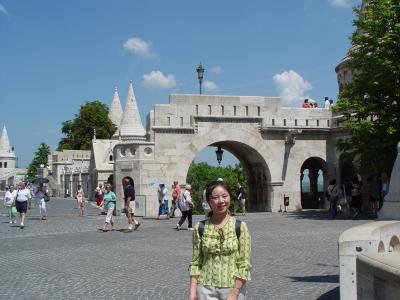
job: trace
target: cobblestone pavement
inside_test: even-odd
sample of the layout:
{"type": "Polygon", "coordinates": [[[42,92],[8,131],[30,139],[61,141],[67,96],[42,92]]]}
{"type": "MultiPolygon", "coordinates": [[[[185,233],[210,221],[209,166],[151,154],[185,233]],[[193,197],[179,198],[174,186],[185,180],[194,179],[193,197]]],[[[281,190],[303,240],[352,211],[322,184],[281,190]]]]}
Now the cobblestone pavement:
{"type": "MultiPolygon", "coordinates": [[[[141,219],[142,225],[138,230],[132,233],[125,233],[120,230],[126,227],[126,220],[122,217],[117,217],[117,230],[113,232],[101,232],[97,230],[105,219],[95,208],[88,207],[86,217],[79,217],[75,201],[67,199],[53,199],[48,204],[49,216],[47,221],[40,221],[36,207],[29,211],[29,217],[23,230],[13,224],[8,224],[4,208],[0,207],[0,299],[187,299],[188,291],[188,264],[191,258],[191,232],[187,230],[175,231],[176,219],[158,221],[150,219],[141,219]]],[[[253,269],[252,274],[253,280],[248,283],[248,299],[337,299],[339,295],[339,275],[337,244],[339,235],[348,228],[368,222],[364,220],[328,220],[326,212],[316,211],[292,213],[255,213],[237,217],[247,222],[252,236],[253,246],[252,259],[253,269]]],[[[199,221],[202,217],[196,216],[194,221],[199,221]]]]}

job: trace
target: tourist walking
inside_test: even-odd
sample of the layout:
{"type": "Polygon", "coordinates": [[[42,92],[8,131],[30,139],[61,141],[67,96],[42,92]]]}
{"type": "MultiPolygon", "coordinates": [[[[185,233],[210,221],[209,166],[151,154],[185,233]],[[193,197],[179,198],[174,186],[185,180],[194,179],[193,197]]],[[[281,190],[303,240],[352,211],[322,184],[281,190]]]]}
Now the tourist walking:
{"type": "Polygon", "coordinates": [[[31,202],[32,196],[30,191],[26,186],[25,182],[21,181],[19,184],[19,188],[17,192],[15,200],[15,204],[17,211],[20,215],[20,228],[24,230],[24,227],[25,223],[24,223],[27,211],[27,209],[31,209],[31,202]]]}
{"type": "Polygon", "coordinates": [[[6,191],[4,198],[4,206],[6,207],[9,218],[9,222],[10,224],[14,223],[15,225],[16,221],[16,209],[14,205],[14,203],[16,196],[17,192],[15,189],[13,184],[11,184],[9,188],[10,189],[6,191]]]}
{"type": "Polygon", "coordinates": [[[188,230],[193,230],[192,223],[192,211],[194,206],[195,206],[190,194],[191,189],[191,185],[187,184],[180,200],[180,208],[182,212],[182,215],[180,220],[176,226],[176,228],[179,232],[183,223],[184,223],[187,217],[188,220],[188,230]]]}
{"type": "Polygon", "coordinates": [[[35,198],[36,205],[37,205],[39,209],[40,219],[42,220],[46,220],[47,214],[46,210],[46,206],[45,197],[49,197],[47,195],[48,190],[44,187],[43,183],[39,183],[39,184],[36,189],[34,194],[35,198]]]}
{"type": "Polygon", "coordinates": [[[353,218],[357,217],[361,212],[362,195],[361,194],[361,184],[357,177],[354,177],[352,181],[351,192],[351,196],[352,198],[351,203],[351,207],[354,211],[353,218]]]}
{"type": "Polygon", "coordinates": [[[95,195],[96,203],[98,207],[101,207],[103,200],[103,188],[102,184],[99,184],[95,189],[95,195]]]}
{"type": "Polygon", "coordinates": [[[159,206],[158,217],[159,220],[161,215],[166,215],[168,219],[169,218],[168,199],[168,190],[165,186],[165,184],[161,184],[163,183],[159,184],[158,193],[159,206]]]}
{"type": "Polygon", "coordinates": [[[242,212],[244,216],[246,212],[245,205],[245,192],[243,186],[242,186],[239,181],[237,184],[237,188],[236,195],[237,195],[236,202],[239,207],[242,211],[242,212]]]}
{"type": "Polygon", "coordinates": [[[340,197],[340,188],[337,184],[336,179],[332,179],[329,183],[327,191],[330,203],[330,210],[329,208],[331,218],[334,219],[336,218],[337,214],[337,209],[338,201],[340,197]]]}
{"type": "Polygon", "coordinates": [[[124,198],[125,206],[124,210],[127,218],[128,224],[127,232],[131,232],[138,229],[138,228],[141,224],[134,218],[135,208],[135,195],[134,180],[129,177],[125,177],[122,179],[122,183],[124,191],[124,198]],[[135,225],[134,230],[133,227],[133,223],[135,223],[135,225]]]}
{"type": "Polygon", "coordinates": [[[108,224],[109,225],[111,225],[111,230],[115,230],[114,226],[115,224],[113,215],[116,204],[116,196],[114,192],[113,193],[111,184],[107,183],[106,185],[105,183],[105,190],[103,196],[103,201],[104,209],[105,209],[107,213],[105,222],[102,228],[103,231],[107,231],[108,224]]]}
{"type": "Polygon", "coordinates": [[[189,269],[190,273],[190,285],[189,300],[228,299],[245,299],[246,295],[246,290],[245,285],[251,278],[250,272],[251,268],[251,238],[246,224],[229,215],[229,208],[231,199],[228,187],[224,182],[218,181],[213,181],[207,187],[206,194],[211,210],[209,219],[196,224],[193,236],[193,254],[189,269]]]}
{"type": "Polygon", "coordinates": [[[175,217],[175,211],[178,207],[178,203],[177,202],[179,198],[181,191],[181,189],[178,183],[178,181],[174,181],[172,187],[172,201],[171,206],[170,217],[173,218],[175,217]]]}
{"type": "Polygon", "coordinates": [[[84,216],[85,203],[84,196],[85,198],[84,192],[81,185],[78,185],[77,188],[75,195],[75,199],[77,200],[80,211],[80,216],[84,216]]]}

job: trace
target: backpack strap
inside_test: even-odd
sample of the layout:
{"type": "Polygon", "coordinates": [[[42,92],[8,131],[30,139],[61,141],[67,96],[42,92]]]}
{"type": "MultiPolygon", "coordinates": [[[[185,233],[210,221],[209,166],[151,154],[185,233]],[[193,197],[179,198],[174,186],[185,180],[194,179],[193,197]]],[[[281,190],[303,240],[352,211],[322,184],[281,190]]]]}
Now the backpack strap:
{"type": "MultiPolygon", "coordinates": [[[[242,221],[240,220],[235,219],[235,232],[238,240],[240,238],[241,232],[241,225],[242,221]]],[[[203,236],[205,228],[205,224],[207,220],[203,220],[199,222],[198,232],[201,239],[202,235],[203,236]]]]}

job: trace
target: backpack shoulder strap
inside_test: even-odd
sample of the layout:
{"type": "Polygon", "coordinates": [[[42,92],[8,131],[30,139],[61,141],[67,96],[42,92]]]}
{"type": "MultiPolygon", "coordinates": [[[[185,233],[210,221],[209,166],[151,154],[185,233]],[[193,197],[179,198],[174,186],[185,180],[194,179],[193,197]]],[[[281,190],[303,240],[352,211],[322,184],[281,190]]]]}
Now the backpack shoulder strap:
{"type": "Polygon", "coordinates": [[[203,220],[199,222],[199,225],[198,230],[200,238],[202,237],[204,233],[206,220],[203,220]]]}
{"type": "Polygon", "coordinates": [[[238,239],[240,238],[241,232],[241,225],[242,221],[241,220],[237,220],[236,218],[235,226],[235,230],[237,238],[238,239]]]}

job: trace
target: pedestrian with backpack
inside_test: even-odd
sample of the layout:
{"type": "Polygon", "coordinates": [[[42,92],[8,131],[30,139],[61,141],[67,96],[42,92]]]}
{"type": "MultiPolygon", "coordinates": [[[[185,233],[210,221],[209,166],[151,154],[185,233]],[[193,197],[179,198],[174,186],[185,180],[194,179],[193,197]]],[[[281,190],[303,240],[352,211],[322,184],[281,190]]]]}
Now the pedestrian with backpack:
{"type": "Polygon", "coordinates": [[[182,214],[181,218],[177,225],[176,224],[176,229],[179,231],[183,223],[184,223],[187,217],[188,221],[188,230],[193,230],[192,223],[192,212],[194,205],[190,193],[191,189],[191,185],[187,184],[185,187],[185,191],[181,194],[181,196],[179,200],[179,206],[181,210],[182,214]]]}
{"type": "Polygon", "coordinates": [[[216,299],[241,300],[246,299],[246,282],[251,279],[250,273],[251,267],[251,237],[246,223],[240,221],[229,215],[229,207],[231,203],[231,197],[228,187],[224,181],[216,181],[209,183],[206,189],[206,198],[211,208],[210,218],[195,225],[193,236],[193,254],[191,263],[189,268],[190,276],[190,283],[189,300],[195,300],[216,299]]]}

